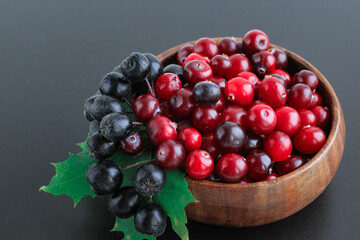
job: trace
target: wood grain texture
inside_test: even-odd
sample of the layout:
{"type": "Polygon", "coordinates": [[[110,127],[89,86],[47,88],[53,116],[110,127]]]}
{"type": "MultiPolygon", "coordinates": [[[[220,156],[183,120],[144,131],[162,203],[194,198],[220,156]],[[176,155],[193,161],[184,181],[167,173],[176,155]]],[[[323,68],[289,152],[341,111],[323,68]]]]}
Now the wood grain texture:
{"type": "MultiPolygon", "coordinates": [[[[298,169],[286,175],[270,181],[245,184],[233,184],[213,182],[205,180],[195,180],[187,177],[189,188],[199,202],[190,204],[186,209],[188,218],[202,223],[234,227],[239,227],[258,226],[274,222],[285,218],[297,212],[305,207],[318,197],[326,188],[335,174],[340,164],[344,149],[345,139],[345,124],[342,109],[339,101],[332,87],[325,77],[313,66],[308,62],[296,54],[286,49],[270,44],[270,47],[277,47],[285,51],[289,59],[289,72],[292,74],[302,69],[308,69],[314,72],[319,79],[319,83],[318,90],[323,97],[325,103],[330,109],[332,118],[332,122],[327,141],[321,150],[307,163],[298,169]]],[[[165,66],[171,63],[175,63],[176,53],[180,47],[195,42],[189,42],[170,49],[158,55],[158,57],[165,66]]],[[[216,42],[221,38],[214,38],[216,42]]],[[[236,40],[242,40],[240,37],[236,40]]]]}

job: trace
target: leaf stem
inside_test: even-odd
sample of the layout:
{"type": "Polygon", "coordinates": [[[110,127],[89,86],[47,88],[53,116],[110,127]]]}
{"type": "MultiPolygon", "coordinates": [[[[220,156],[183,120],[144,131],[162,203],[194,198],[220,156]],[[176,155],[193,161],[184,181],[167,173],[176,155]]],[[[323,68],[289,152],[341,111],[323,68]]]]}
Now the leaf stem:
{"type": "Polygon", "coordinates": [[[149,159],[151,160],[147,160],[139,162],[136,163],[128,166],[124,168],[121,169],[124,171],[131,168],[135,167],[139,165],[152,162],[157,161],[154,159],[149,159]]]}
{"type": "Polygon", "coordinates": [[[132,109],[132,104],[129,99],[125,98],[127,99],[124,99],[125,103],[132,109]]]}

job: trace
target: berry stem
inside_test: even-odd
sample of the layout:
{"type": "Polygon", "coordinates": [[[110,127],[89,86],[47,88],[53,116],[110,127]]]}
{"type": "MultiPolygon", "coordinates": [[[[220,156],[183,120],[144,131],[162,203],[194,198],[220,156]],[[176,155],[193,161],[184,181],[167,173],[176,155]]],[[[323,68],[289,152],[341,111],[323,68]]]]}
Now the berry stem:
{"type": "Polygon", "coordinates": [[[152,86],[146,77],[145,81],[152,96],[156,97],[154,90],[152,86]]]}
{"type": "Polygon", "coordinates": [[[143,126],[144,124],[145,123],[134,121],[131,123],[135,126],[143,126]]]}
{"type": "Polygon", "coordinates": [[[135,164],[129,165],[126,167],[121,169],[124,171],[126,170],[137,166],[140,165],[147,163],[153,162],[157,160],[154,159],[149,159],[151,160],[147,160],[135,163],[135,164]]]}

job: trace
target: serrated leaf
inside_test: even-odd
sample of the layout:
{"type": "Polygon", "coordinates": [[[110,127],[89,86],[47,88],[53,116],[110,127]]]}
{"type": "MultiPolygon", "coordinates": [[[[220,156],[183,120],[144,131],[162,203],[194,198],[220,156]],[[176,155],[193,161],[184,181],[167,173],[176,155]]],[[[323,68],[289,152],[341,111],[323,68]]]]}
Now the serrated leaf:
{"type": "Polygon", "coordinates": [[[150,240],[156,240],[156,237],[152,236],[144,235],[140,233],[137,232],[134,227],[134,217],[130,217],[132,218],[124,219],[116,218],[116,220],[114,228],[113,227],[112,231],[120,231],[124,233],[124,239],[127,240],[141,240],[145,239],[150,240]]]}
{"type": "Polygon", "coordinates": [[[82,152],[78,154],[69,153],[69,157],[66,161],[54,164],[52,164],[56,169],[56,174],[51,180],[48,186],[42,186],[40,190],[50,193],[54,195],[60,195],[65,194],[72,198],[74,202],[75,207],[83,197],[87,195],[94,197],[96,196],[91,189],[89,184],[86,178],[86,172],[89,166],[93,164],[96,161],[90,157],[87,150],[86,143],[77,144],[82,148],[82,152]]]}

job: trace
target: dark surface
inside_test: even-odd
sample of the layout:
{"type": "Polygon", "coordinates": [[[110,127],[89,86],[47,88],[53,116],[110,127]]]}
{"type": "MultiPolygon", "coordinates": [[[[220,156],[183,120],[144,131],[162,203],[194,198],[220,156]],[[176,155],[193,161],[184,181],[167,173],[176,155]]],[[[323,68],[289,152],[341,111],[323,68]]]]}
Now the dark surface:
{"type": "MultiPolygon", "coordinates": [[[[347,1],[263,1],[200,1],[97,1],[93,0],[73,1],[13,1],[0,1],[0,126],[2,134],[0,145],[1,158],[0,165],[0,239],[64,239],[68,240],[97,239],[120,239],[121,234],[109,232],[113,225],[113,220],[106,209],[106,201],[101,198],[93,200],[89,198],[83,199],[74,210],[71,199],[65,196],[57,197],[38,191],[39,187],[47,184],[54,173],[54,168],[48,163],[66,160],[68,151],[77,152],[75,144],[86,137],[88,124],[82,115],[82,106],[85,99],[95,92],[101,78],[133,51],[158,53],[180,43],[206,36],[243,36],[248,29],[257,28],[264,30],[269,36],[271,42],[292,50],[308,60],[320,70],[332,84],[343,106],[347,128],[347,141],[342,163],[335,177],[324,193],[304,210],[282,221],[262,227],[237,229],[209,226],[190,221],[188,225],[191,239],[338,239],[360,239],[360,184],[358,173],[360,168],[359,93],[360,89],[359,78],[360,1],[347,1]]],[[[163,239],[177,239],[169,227],[163,239]]]]}

